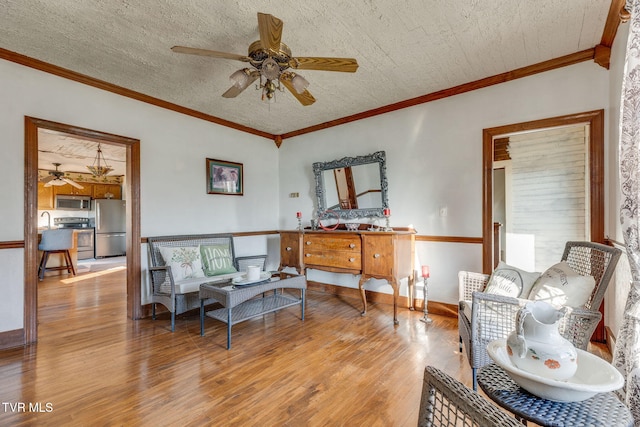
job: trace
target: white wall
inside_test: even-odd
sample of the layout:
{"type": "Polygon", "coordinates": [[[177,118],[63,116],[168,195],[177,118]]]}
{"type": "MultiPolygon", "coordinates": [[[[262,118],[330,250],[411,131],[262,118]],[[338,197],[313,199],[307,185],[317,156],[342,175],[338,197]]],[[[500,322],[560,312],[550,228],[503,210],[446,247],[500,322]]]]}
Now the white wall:
{"type": "MultiPolygon", "coordinates": [[[[301,211],[306,225],[314,212],[315,200],[312,163],[386,150],[392,226],[415,226],[419,234],[480,237],[482,216],[482,129],[502,125],[604,108],[608,119],[610,112],[609,73],[592,61],[301,136],[285,141],[279,150],[268,140],[152,106],[4,61],[0,61],[0,128],[2,132],[3,167],[0,171],[0,192],[5,202],[0,207],[0,241],[23,240],[23,155],[24,147],[23,124],[25,115],[141,139],[141,195],[142,235],[282,229],[292,229],[298,224],[294,213],[301,211]],[[245,163],[245,197],[205,194],[205,157],[245,163]],[[440,207],[447,207],[447,217],[439,216],[440,207]],[[291,192],[300,192],[300,198],[288,198],[291,192]]],[[[453,304],[457,302],[457,270],[481,271],[481,248],[478,244],[417,242],[417,264],[430,264],[430,300],[453,304]]],[[[4,271],[3,297],[0,301],[0,332],[22,328],[23,282],[23,257],[21,251],[4,250],[0,252],[0,271],[4,271]]],[[[277,239],[266,238],[258,243],[248,240],[257,249],[268,248],[271,264],[277,263],[278,251],[277,239]]],[[[357,287],[357,277],[316,272],[324,281],[357,287]]],[[[366,288],[391,293],[391,288],[382,281],[377,281],[366,288]]],[[[248,252],[251,248],[240,247],[238,252],[248,252]]],[[[315,272],[311,272],[310,280],[318,280],[315,272]]],[[[406,283],[400,291],[406,296],[406,283]]]]}
{"type": "MultiPolygon", "coordinates": [[[[295,211],[302,211],[307,225],[314,211],[314,184],[311,166],[313,162],[366,154],[381,150],[386,150],[392,227],[414,225],[420,235],[482,237],[482,130],[486,128],[605,108],[608,117],[609,82],[608,71],[591,61],[575,65],[371,118],[285,140],[280,150],[281,228],[295,227],[295,211]],[[290,192],[299,192],[302,197],[294,199],[287,198],[290,192]],[[441,218],[439,211],[441,207],[447,207],[448,215],[441,218]]],[[[457,271],[462,270],[481,271],[481,245],[473,244],[435,243],[417,242],[416,247],[419,263],[431,266],[430,300],[457,304],[457,271]]],[[[357,277],[346,278],[321,272],[323,280],[357,288],[357,277]]],[[[390,286],[376,285],[366,287],[390,293],[390,286]]],[[[406,296],[406,287],[402,286],[401,293],[406,296]]]]}
{"type": "MultiPolygon", "coordinates": [[[[609,97],[610,113],[608,117],[609,123],[609,149],[610,155],[608,164],[610,173],[608,173],[607,192],[609,199],[609,214],[606,218],[610,237],[619,242],[623,242],[619,218],[620,195],[619,186],[618,146],[619,138],[620,103],[622,88],[622,82],[629,27],[628,23],[620,25],[615,41],[612,47],[610,71],[609,76],[610,92],[609,97]]],[[[630,287],[630,278],[629,265],[626,259],[622,259],[618,266],[616,275],[605,295],[605,323],[616,336],[621,325],[625,305],[630,287]]],[[[626,258],[626,252],[621,256],[626,258]]]]}
{"type": "MultiPolygon", "coordinates": [[[[3,166],[0,170],[0,193],[4,202],[0,205],[0,241],[24,241],[24,115],[139,139],[141,143],[141,233],[143,237],[162,234],[271,230],[277,228],[279,211],[278,149],[272,141],[133,100],[9,62],[0,60],[0,123],[3,166]],[[206,157],[244,163],[244,197],[206,194],[206,170],[205,161],[206,157]]],[[[22,250],[1,250],[0,255],[0,269],[3,273],[3,296],[0,300],[0,332],[23,328],[24,256],[22,250]]],[[[266,243],[247,240],[261,254],[266,243]]],[[[252,253],[252,248],[241,243],[238,251],[252,253]]]]}

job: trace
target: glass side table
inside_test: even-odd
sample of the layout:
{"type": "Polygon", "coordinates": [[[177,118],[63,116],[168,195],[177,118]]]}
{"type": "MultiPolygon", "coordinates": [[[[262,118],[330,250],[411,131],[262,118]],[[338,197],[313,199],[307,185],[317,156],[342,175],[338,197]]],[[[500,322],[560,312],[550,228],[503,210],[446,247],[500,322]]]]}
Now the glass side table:
{"type": "Polygon", "coordinates": [[[557,402],[544,399],[534,396],[516,384],[501,367],[492,363],[479,369],[477,376],[478,383],[487,396],[500,406],[512,413],[523,422],[531,421],[542,426],[560,427],[579,426],[633,426],[633,418],[629,410],[616,396],[613,392],[600,393],[582,402],[557,402]]]}

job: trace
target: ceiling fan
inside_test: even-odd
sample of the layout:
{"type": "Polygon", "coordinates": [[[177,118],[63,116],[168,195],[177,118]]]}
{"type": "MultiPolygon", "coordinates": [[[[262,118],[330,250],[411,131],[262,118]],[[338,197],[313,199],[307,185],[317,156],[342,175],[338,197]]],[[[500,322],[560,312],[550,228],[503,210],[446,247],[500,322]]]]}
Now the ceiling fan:
{"type": "Polygon", "coordinates": [[[49,175],[41,180],[41,182],[45,183],[44,187],[57,186],[61,186],[69,184],[79,189],[83,189],[84,187],[72,180],[64,177],[65,172],[58,170],[58,167],[62,165],[59,163],[52,163],[55,167],[55,171],[49,171],[49,175]]]}
{"type": "Polygon", "coordinates": [[[253,42],[249,47],[247,56],[236,54],[179,46],[171,47],[172,52],[236,60],[250,64],[254,68],[244,68],[234,72],[230,77],[234,85],[221,96],[228,98],[233,98],[237,96],[256,80],[261,79],[256,89],[262,89],[262,99],[269,102],[274,102],[276,90],[284,91],[281,85],[287,88],[302,105],[306,106],[314,103],[315,99],[306,89],[309,84],[305,78],[290,70],[316,70],[346,72],[355,72],[359,66],[355,58],[309,57],[293,57],[288,46],[281,42],[283,22],[279,19],[270,14],[258,13],[258,23],[260,40],[253,42]]]}

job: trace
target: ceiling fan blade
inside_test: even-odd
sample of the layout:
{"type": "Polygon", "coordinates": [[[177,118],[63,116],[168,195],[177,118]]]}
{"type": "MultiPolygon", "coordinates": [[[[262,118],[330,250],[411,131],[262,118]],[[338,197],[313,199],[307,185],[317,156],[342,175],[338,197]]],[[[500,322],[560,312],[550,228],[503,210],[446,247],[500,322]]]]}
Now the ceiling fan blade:
{"type": "Polygon", "coordinates": [[[280,81],[294,96],[303,106],[307,106],[313,104],[316,100],[310,93],[306,88],[302,93],[298,93],[293,86],[292,82],[287,78],[281,78],[280,81]]]}
{"type": "Polygon", "coordinates": [[[52,175],[46,177],[41,179],[40,181],[44,183],[48,183],[53,180],[57,178],[56,177],[52,175]]]}
{"type": "Polygon", "coordinates": [[[61,180],[79,189],[83,189],[84,187],[81,185],[70,179],[62,177],[61,180]]]}
{"type": "Polygon", "coordinates": [[[61,186],[66,185],[66,183],[63,179],[56,177],[54,178],[56,179],[51,180],[44,185],[46,187],[57,186],[61,186]]]}
{"type": "Polygon", "coordinates": [[[207,56],[216,58],[220,58],[236,60],[244,62],[249,62],[250,58],[246,56],[242,55],[216,51],[203,49],[186,47],[180,46],[175,46],[170,49],[174,52],[186,54],[190,54],[202,56],[207,56]]]}
{"type": "Polygon", "coordinates": [[[235,85],[231,86],[222,96],[226,98],[233,98],[237,96],[241,93],[255,81],[260,75],[258,71],[252,71],[249,76],[247,81],[244,87],[240,87],[235,85]]]}
{"type": "Polygon", "coordinates": [[[258,22],[261,44],[264,49],[269,50],[278,51],[280,48],[283,23],[280,19],[270,14],[258,13],[258,22]]]}
{"type": "Polygon", "coordinates": [[[344,72],[355,72],[358,68],[358,64],[356,59],[350,58],[313,57],[297,57],[292,59],[292,67],[299,70],[318,70],[344,72]]]}

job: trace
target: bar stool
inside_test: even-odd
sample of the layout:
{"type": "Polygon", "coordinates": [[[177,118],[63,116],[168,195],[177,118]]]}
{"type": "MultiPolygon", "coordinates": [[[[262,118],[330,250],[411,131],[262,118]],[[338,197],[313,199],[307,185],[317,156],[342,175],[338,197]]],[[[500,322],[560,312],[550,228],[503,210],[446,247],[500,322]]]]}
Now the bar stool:
{"type": "Polygon", "coordinates": [[[38,247],[43,253],[38,272],[39,280],[43,280],[46,271],[50,271],[65,270],[75,276],[76,272],[72,262],[69,250],[73,247],[73,229],[57,229],[53,230],[43,230],[41,241],[38,247]],[[46,267],[50,254],[63,253],[65,265],[54,267],[46,267]]]}

